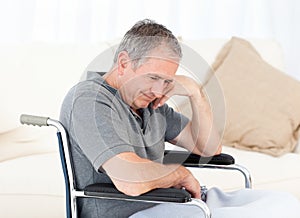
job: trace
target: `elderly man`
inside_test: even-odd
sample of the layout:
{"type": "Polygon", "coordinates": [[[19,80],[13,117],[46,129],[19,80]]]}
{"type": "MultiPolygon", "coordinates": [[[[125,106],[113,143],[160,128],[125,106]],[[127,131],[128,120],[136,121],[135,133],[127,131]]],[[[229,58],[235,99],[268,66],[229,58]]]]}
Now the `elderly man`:
{"type": "MultiPolygon", "coordinates": [[[[211,156],[221,152],[220,138],[213,125],[213,117],[207,100],[196,82],[188,77],[175,75],[182,55],[180,46],[177,40],[171,32],[163,26],[150,20],[144,20],[135,24],[125,35],[116,52],[113,65],[110,71],[104,73],[88,72],[86,80],[73,87],[66,97],[62,107],[60,120],[68,131],[71,145],[71,149],[76,175],[77,187],[82,188],[89,184],[100,182],[114,183],[118,190],[128,195],[136,196],[157,188],[166,188],[171,187],[184,188],[191,193],[193,197],[200,198],[200,185],[196,178],[185,168],[179,165],[163,165],[164,145],[166,141],[203,156],[211,156]],[[191,120],[176,112],[165,103],[174,94],[189,97],[193,115],[191,120]]],[[[250,213],[254,217],[281,217],[286,214],[286,209],[295,213],[298,202],[286,194],[282,194],[244,190],[235,193],[225,194],[216,189],[208,191],[208,205],[212,210],[213,217],[243,217],[250,213]],[[271,200],[262,205],[270,207],[261,211],[260,204],[267,200],[271,200]],[[281,206],[274,206],[273,198],[279,198],[277,204],[281,206]],[[282,206],[287,201],[291,202],[288,207],[282,206]],[[244,206],[251,203],[255,206],[248,208],[244,206]],[[253,212],[256,204],[258,210],[253,212]]],[[[83,217],[165,217],[169,215],[177,217],[202,217],[201,209],[192,206],[170,205],[158,205],[143,203],[93,199],[80,199],[78,203],[78,213],[83,217]]]]}

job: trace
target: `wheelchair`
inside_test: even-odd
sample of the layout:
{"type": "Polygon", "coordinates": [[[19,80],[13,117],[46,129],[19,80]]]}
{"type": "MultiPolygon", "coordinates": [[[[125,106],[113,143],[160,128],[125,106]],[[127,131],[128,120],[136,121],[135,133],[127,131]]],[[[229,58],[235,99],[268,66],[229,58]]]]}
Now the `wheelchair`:
{"type": "MultiPolygon", "coordinates": [[[[63,126],[59,121],[46,117],[37,116],[22,114],[19,121],[23,124],[38,126],[51,126],[57,128],[57,134],[59,149],[61,164],[64,176],[66,196],[66,212],[67,218],[77,218],[77,198],[92,198],[118,200],[146,202],[151,203],[168,203],[194,205],[200,207],[206,218],[211,217],[211,213],[205,202],[204,196],[201,200],[190,197],[192,196],[185,189],[165,188],[156,189],[139,196],[129,196],[119,192],[113,184],[101,183],[87,185],[83,190],[79,190],[76,188],[75,177],[71,154],[69,150],[68,134],[63,126]]],[[[213,169],[236,170],[243,174],[245,181],[245,188],[252,188],[251,176],[248,170],[242,166],[235,164],[235,161],[233,157],[227,154],[222,153],[211,157],[203,157],[183,151],[167,151],[166,149],[163,164],[181,164],[186,167],[209,168],[213,169]]]]}

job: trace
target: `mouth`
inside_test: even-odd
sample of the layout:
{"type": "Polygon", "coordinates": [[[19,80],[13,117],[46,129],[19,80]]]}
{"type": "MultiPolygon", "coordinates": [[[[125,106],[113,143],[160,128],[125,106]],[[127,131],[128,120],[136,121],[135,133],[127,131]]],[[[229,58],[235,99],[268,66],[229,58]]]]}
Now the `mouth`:
{"type": "Polygon", "coordinates": [[[152,95],[149,95],[145,93],[142,93],[144,97],[145,96],[149,101],[152,101],[156,98],[152,95]]]}

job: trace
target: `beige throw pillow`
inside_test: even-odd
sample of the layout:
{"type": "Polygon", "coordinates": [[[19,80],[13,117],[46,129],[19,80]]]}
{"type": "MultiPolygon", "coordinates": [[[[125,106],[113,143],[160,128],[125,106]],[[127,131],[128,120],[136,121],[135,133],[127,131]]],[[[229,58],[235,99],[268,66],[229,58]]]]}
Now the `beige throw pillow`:
{"type": "Polygon", "coordinates": [[[278,156],[294,150],[300,135],[300,82],[290,77],[274,68],[264,61],[250,43],[245,40],[234,37],[222,48],[213,65],[213,69],[222,86],[224,92],[226,107],[226,121],[223,144],[247,150],[263,152],[274,156],[278,156]]]}

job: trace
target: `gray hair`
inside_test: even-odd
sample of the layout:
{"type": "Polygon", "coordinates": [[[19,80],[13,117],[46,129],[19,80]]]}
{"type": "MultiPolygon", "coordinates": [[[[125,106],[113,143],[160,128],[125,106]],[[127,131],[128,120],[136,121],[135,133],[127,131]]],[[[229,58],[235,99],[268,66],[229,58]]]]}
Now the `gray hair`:
{"type": "Polygon", "coordinates": [[[130,58],[133,63],[133,67],[137,68],[149,57],[149,53],[158,47],[163,46],[165,52],[173,58],[181,59],[182,55],[181,47],[178,41],[171,31],[164,26],[153,21],[148,19],[146,19],[136,23],[124,36],[115,54],[113,62],[116,64],[118,57],[119,53],[123,51],[127,52],[130,58]]]}

